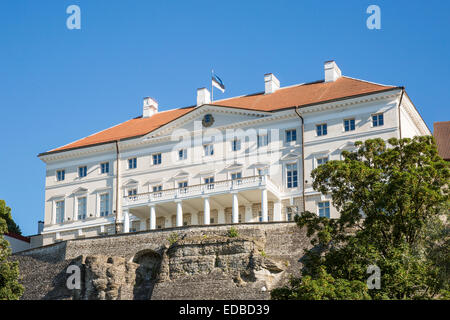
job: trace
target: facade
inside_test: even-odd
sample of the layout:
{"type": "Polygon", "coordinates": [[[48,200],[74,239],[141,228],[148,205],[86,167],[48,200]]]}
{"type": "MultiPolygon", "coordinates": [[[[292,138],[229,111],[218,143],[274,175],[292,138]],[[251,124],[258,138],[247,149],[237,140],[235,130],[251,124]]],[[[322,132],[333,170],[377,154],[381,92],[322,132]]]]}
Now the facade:
{"type": "Polygon", "coordinates": [[[433,125],[433,134],[436,141],[436,143],[439,155],[446,161],[450,161],[450,121],[445,121],[441,122],[435,122],[433,125]]]}
{"type": "Polygon", "coordinates": [[[158,104],[153,98],[145,98],[141,116],[59,148],[39,154],[39,158],[46,163],[45,202],[45,219],[42,234],[44,245],[61,240],[189,225],[278,221],[293,220],[294,214],[305,209],[330,218],[338,217],[338,213],[332,206],[330,197],[322,195],[312,189],[311,171],[326,161],[340,159],[342,150],[353,150],[355,141],[378,137],[385,139],[430,134],[429,130],[403,88],[377,84],[342,76],[339,68],[333,60],[324,64],[324,81],[283,87],[273,73],[264,75],[264,92],[211,102],[209,90],[203,88],[197,90],[197,104],[190,107],[158,112],[158,104]]]}

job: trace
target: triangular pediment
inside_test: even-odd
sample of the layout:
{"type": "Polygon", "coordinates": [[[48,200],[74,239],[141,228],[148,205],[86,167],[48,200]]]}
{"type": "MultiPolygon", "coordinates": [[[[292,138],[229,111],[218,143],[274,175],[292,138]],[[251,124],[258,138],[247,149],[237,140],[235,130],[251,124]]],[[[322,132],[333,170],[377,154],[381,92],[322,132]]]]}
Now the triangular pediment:
{"type": "Polygon", "coordinates": [[[125,186],[132,186],[138,184],[139,182],[133,179],[129,179],[125,184],[122,185],[125,186]]]}
{"type": "Polygon", "coordinates": [[[295,160],[299,158],[300,158],[301,155],[298,153],[294,152],[290,152],[286,154],[281,157],[280,160],[284,161],[295,160]]]}
{"type": "Polygon", "coordinates": [[[83,187],[80,187],[76,189],[71,193],[75,194],[82,193],[87,193],[88,191],[89,190],[83,187]]]}
{"type": "Polygon", "coordinates": [[[256,120],[273,115],[269,112],[250,110],[224,106],[202,105],[191,112],[187,113],[179,118],[144,136],[144,139],[148,139],[160,136],[170,135],[174,131],[178,129],[187,131],[188,132],[204,131],[210,128],[220,128],[222,129],[235,126],[248,121],[256,120]]]}

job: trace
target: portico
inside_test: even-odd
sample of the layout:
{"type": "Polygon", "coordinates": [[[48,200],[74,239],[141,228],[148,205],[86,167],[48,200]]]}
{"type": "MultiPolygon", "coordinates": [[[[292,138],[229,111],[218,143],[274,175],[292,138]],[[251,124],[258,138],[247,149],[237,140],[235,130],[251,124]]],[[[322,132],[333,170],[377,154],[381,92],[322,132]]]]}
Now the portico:
{"type": "Polygon", "coordinates": [[[281,205],[278,187],[272,183],[267,176],[261,175],[232,180],[218,181],[212,184],[205,184],[133,195],[124,198],[123,213],[123,220],[124,232],[130,232],[133,221],[140,221],[139,230],[153,230],[158,228],[179,227],[185,225],[257,222],[269,222],[269,206],[271,214],[271,220],[281,220],[281,205]]]}

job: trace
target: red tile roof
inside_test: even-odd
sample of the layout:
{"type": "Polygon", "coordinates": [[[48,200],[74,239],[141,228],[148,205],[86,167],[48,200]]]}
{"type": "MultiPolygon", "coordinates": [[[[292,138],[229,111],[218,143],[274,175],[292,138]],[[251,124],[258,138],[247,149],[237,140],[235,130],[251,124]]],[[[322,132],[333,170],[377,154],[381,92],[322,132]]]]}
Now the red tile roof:
{"type": "Polygon", "coordinates": [[[434,129],[433,134],[435,138],[439,155],[445,160],[450,161],[450,121],[447,121],[443,122],[435,122],[433,125],[434,129]]]}
{"type": "Polygon", "coordinates": [[[31,238],[27,237],[17,234],[9,232],[6,232],[4,235],[14,238],[18,240],[19,240],[30,243],[30,239],[31,238]]]}
{"type": "MultiPolygon", "coordinates": [[[[274,111],[297,106],[303,106],[368,94],[394,89],[398,87],[382,85],[360,80],[346,77],[342,77],[335,81],[326,83],[322,81],[281,88],[275,92],[270,94],[259,93],[250,95],[214,101],[212,105],[240,108],[261,111],[274,111]]],[[[64,146],[52,150],[42,154],[41,155],[105,143],[112,142],[116,140],[142,136],[178,118],[195,109],[195,107],[183,108],[160,112],[148,118],[139,117],[127,121],[64,146]]]]}

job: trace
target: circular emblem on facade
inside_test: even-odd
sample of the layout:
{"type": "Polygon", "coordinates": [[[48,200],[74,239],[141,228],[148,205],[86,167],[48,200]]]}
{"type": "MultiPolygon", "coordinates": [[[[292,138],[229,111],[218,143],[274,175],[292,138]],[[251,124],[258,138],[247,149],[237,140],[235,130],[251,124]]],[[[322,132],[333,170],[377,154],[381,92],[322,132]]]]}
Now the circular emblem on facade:
{"type": "Polygon", "coordinates": [[[207,114],[203,117],[202,124],[205,127],[210,127],[214,122],[214,118],[211,114],[207,114]]]}

